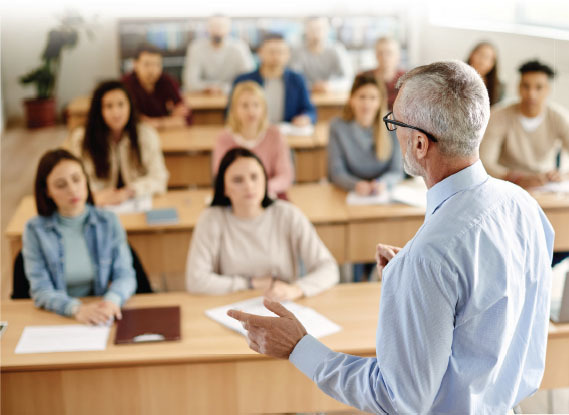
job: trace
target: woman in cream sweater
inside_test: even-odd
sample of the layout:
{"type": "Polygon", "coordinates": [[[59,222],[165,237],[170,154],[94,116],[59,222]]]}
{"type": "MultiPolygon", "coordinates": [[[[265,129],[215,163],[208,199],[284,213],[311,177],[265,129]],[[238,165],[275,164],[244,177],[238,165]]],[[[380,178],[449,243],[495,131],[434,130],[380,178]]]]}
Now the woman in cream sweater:
{"type": "Polygon", "coordinates": [[[195,228],[189,253],[186,271],[186,285],[189,292],[208,294],[222,294],[249,289],[263,289],[266,296],[277,301],[291,300],[320,293],[338,283],[339,273],[336,262],[317,234],[313,226],[298,208],[288,202],[267,198],[267,175],[259,158],[249,150],[237,147],[227,152],[221,161],[215,185],[215,193],[211,206],[202,213],[195,228]],[[305,274],[301,276],[301,262],[305,274]]]}

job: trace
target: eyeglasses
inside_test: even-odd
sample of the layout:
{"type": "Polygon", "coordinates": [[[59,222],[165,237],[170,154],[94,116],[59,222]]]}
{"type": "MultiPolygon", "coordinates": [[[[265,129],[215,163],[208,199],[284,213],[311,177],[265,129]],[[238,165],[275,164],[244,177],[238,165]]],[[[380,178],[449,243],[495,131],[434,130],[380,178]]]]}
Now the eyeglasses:
{"type": "Polygon", "coordinates": [[[393,112],[389,112],[386,116],[382,117],[386,127],[389,131],[395,131],[398,126],[404,127],[416,130],[421,132],[427,136],[427,138],[434,142],[438,142],[438,140],[431,134],[420,128],[398,121],[394,119],[393,112]]]}

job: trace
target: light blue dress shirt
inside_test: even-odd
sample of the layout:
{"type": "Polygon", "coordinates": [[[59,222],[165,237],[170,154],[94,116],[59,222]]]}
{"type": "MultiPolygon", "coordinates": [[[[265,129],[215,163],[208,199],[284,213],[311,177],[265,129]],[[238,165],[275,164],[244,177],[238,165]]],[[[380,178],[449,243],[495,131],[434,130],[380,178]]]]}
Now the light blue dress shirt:
{"type": "Polygon", "coordinates": [[[290,360],[326,393],[347,404],[372,413],[487,414],[505,413],[537,389],[543,376],[548,330],[552,254],[554,233],[550,224],[536,201],[518,186],[488,176],[480,161],[438,183],[428,191],[425,222],[414,237],[384,268],[376,343],[376,358],[365,358],[334,352],[309,335],[305,336],[291,353],[290,360]]]}

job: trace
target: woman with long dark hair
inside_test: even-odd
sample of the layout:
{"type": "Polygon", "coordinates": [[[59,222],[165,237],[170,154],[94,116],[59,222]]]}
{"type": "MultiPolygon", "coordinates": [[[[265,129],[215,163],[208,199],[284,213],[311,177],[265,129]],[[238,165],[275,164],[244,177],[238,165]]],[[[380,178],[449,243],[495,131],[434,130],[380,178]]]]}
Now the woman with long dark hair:
{"type": "Polygon", "coordinates": [[[165,166],[158,135],[152,127],[138,122],[132,99],[124,85],[117,81],[107,81],[100,84],[94,91],[88,116],[86,127],[75,130],[70,138],[70,150],[78,157],[82,159],[93,187],[95,202],[99,205],[118,204],[132,197],[166,192],[168,173],[165,166]]]}
{"type": "Polygon", "coordinates": [[[317,234],[313,226],[301,211],[289,202],[270,199],[267,194],[267,175],[260,159],[248,149],[238,147],[228,151],[221,161],[215,183],[214,197],[211,206],[202,213],[194,230],[186,268],[186,287],[189,292],[207,294],[222,294],[249,289],[263,290],[266,296],[275,300],[284,301],[317,294],[339,282],[339,271],[336,262],[317,234]],[[305,275],[301,275],[301,262],[305,275]]]}
{"type": "Polygon", "coordinates": [[[137,284],[125,232],[115,214],[98,208],[94,206],[88,178],[81,161],[66,150],[58,149],[45,153],[38,165],[35,182],[35,198],[38,215],[27,222],[23,236],[23,254],[25,274],[30,284],[30,294],[37,306],[66,316],[73,317],[81,323],[100,324],[121,316],[120,307],[135,291],[137,284]],[[103,296],[100,300],[84,304],[76,297],[103,296]]]}
{"type": "Polygon", "coordinates": [[[498,102],[503,98],[504,88],[498,77],[498,61],[496,48],[490,43],[485,41],[477,44],[472,50],[466,62],[475,69],[481,76],[487,88],[490,100],[490,106],[498,102]]]}

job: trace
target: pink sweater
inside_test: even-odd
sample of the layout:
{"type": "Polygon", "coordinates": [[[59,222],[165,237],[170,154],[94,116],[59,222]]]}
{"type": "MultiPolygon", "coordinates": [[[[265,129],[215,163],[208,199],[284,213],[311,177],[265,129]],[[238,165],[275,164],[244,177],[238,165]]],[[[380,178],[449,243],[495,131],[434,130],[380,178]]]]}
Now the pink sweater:
{"type": "Polygon", "coordinates": [[[267,173],[268,179],[268,190],[271,195],[283,193],[292,185],[294,174],[291,158],[290,150],[283,135],[280,132],[277,126],[270,126],[266,131],[264,135],[257,140],[251,148],[241,144],[245,139],[238,137],[227,128],[218,136],[212,156],[212,166],[213,176],[216,176],[221,160],[227,151],[240,145],[248,148],[261,159],[267,173]]]}

